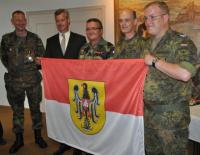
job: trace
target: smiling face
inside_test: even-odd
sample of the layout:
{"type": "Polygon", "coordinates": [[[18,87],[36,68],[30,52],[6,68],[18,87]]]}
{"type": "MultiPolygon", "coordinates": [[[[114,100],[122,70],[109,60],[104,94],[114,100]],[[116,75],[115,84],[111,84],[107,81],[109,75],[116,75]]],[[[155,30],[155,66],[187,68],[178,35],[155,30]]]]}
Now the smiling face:
{"type": "Polygon", "coordinates": [[[25,15],[22,13],[15,13],[12,17],[11,21],[13,25],[14,26],[16,31],[19,32],[25,31],[26,29],[27,21],[25,15]]]}
{"type": "Polygon", "coordinates": [[[67,32],[69,30],[69,26],[70,24],[69,17],[65,14],[67,13],[63,12],[62,13],[56,16],[55,17],[55,18],[57,29],[60,33],[67,32]]]}
{"type": "Polygon", "coordinates": [[[119,17],[119,23],[121,32],[126,35],[126,34],[133,33],[134,33],[136,29],[137,21],[135,18],[134,16],[133,18],[133,13],[129,10],[122,10],[124,11],[120,12],[119,17]]]}
{"type": "Polygon", "coordinates": [[[168,28],[168,22],[169,18],[168,14],[167,14],[163,11],[161,10],[159,6],[154,4],[155,5],[152,5],[148,7],[144,10],[144,19],[145,23],[148,33],[154,36],[162,36],[168,28]]]}
{"type": "Polygon", "coordinates": [[[100,40],[103,34],[103,31],[99,24],[97,22],[91,21],[92,22],[87,22],[86,25],[86,33],[87,37],[90,42],[92,41],[92,42],[100,40]]]}

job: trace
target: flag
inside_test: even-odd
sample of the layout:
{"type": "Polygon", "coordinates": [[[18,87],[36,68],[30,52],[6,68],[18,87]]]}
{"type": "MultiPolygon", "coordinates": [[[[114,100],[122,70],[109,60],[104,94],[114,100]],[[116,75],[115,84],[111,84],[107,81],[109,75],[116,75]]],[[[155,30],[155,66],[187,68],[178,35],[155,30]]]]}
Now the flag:
{"type": "Polygon", "coordinates": [[[115,155],[144,155],[144,136],[143,113],[143,89],[145,77],[147,72],[147,68],[142,59],[110,60],[78,60],[52,59],[44,58],[41,59],[46,105],[46,119],[48,135],[51,138],[57,141],[96,155],[115,155]]]}

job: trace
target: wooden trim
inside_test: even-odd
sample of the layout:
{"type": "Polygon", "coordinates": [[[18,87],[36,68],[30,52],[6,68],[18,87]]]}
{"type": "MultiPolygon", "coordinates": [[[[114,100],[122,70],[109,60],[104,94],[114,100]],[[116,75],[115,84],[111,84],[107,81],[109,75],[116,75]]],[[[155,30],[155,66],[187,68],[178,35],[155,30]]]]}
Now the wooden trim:
{"type": "Polygon", "coordinates": [[[114,28],[114,32],[115,38],[114,36],[115,40],[115,44],[118,42],[120,34],[119,21],[118,23],[119,19],[118,21],[119,17],[119,0],[114,0],[114,26],[115,24],[114,28]]]}

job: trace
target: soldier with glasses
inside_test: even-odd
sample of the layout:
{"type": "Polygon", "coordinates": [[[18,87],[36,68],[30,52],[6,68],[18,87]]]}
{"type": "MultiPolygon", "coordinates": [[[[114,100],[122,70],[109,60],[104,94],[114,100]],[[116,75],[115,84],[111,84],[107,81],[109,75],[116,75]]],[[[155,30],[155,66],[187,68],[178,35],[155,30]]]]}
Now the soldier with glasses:
{"type": "Polygon", "coordinates": [[[144,87],[144,115],[145,137],[145,149],[147,155],[186,155],[187,153],[188,136],[189,132],[188,130],[190,119],[189,103],[191,96],[191,78],[196,74],[197,48],[188,36],[177,32],[171,29],[169,23],[169,9],[166,3],[162,1],[155,1],[146,5],[144,9],[144,19],[147,30],[150,36],[145,45],[143,54],[145,63],[149,68],[144,87]]]}

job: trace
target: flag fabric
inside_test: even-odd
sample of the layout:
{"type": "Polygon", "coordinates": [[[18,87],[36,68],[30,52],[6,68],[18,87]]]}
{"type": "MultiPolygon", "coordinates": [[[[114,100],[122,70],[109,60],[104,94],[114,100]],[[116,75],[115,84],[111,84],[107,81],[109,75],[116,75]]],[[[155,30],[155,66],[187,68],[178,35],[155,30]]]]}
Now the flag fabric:
{"type": "Polygon", "coordinates": [[[48,135],[51,138],[57,141],[96,155],[115,155],[144,155],[144,136],[143,113],[143,89],[145,77],[147,72],[147,68],[143,59],[105,60],[77,60],[55,59],[42,58],[41,60],[44,85],[44,89],[46,104],[46,119],[48,135]]]}

